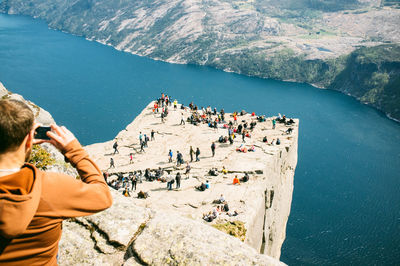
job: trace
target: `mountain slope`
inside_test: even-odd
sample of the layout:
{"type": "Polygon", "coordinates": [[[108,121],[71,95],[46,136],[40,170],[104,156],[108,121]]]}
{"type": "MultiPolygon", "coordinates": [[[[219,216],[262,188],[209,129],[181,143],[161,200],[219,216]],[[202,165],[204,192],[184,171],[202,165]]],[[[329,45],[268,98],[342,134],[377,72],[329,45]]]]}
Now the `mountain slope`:
{"type": "MultiPolygon", "coordinates": [[[[251,0],[238,1],[218,0],[158,0],[154,1],[102,0],[23,0],[7,0],[0,3],[0,11],[10,14],[23,14],[41,18],[47,21],[50,27],[66,31],[113,46],[120,50],[169,62],[207,65],[234,72],[268,78],[305,82],[346,92],[356,97],[389,113],[395,118],[400,118],[391,108],[387,109],[387,100],[370,100],[388,98],[398,108],[400,104],[398,89],[393,82],[398,72],[398,64],[389,64],[400,60],[397,53],[390,54],[397,48],[384,50],[389,54],[384,59],[390,59],[384,71],[391,73],[388,83],[392,89],[383,89],[372,80],[368,88],[372,91],[364,97],[359,95],[361,84],[350,84],[352,80],[338,81],[350,75],[337,76],[343,71],[351,71],[350,67],[355,67],[348,58],[353,58],[362,47],[368,47],[380,54],[382,44],[396,47],[400,41],[400,10],[396,1],[352,0],[251,0]]],[[[372,72],[364,77],[372,78],[372,72]]]]}

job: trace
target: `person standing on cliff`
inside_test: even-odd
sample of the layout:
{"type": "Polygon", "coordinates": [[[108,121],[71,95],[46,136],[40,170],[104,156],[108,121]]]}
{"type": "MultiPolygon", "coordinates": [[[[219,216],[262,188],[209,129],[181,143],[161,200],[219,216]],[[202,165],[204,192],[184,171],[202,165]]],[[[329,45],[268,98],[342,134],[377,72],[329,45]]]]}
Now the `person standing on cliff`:
{"type": "Polygon", "coordinates": [[[175,179],[176,181],[176,189],[179,189],[180,188],[181,180],[181,175],[179,171],[176,175],[175,179]]]}
{"type": "Polygon", "coordinates": [[[143,142],[142,140],[140,146],[141,147],[140,151],[143,152],[145,152],[144,148],[145,144],[144,140],[143,142]]]}
{"type": "Polygon", "coordinates": [[[200,161],[199,157],[200,153],[200,150],[197,146],[196,153],[196,161],[200,161]]]}
{"type": "Polygon", "coordinates": [[[114,162],[113,158],[110,158],[110,164],[109,168],[115,168],[114,162]]]}
{"type": "Polygon", "coordinates": [[[0,265],[57,265],[58,244],[62,233],[62,221],[68,218],[90,215],[101,211],[110,207],[112,203],[112,196],[99,168],[89,157],[76,138],[67,128],[51,124],[51,130],[46,133],[48,140],[35,139],[35,131],[38,126],[34,121],[34,115],[30,108],[22,102],[14,100],[0,100],[0,259],[0,265]],[[68,175],[42,171],[31,164],[27,163],[34,144],[40,144],[45,142],[51,144],[62,153],[67,161],[76,168],[80,176],[80,180],[68,175]]]}
{"type": "Polygon", "coordinates": [[[173,154],[172,150],[170,149],[168,154],[169,158],[169,162],[172,162],[173,154]]]}
{"type": "Polygon", "coordinates": [[[185,125],[184,115],[182,111],[181,113],[181,120],[180,125],[185,125]]]}
{"type": "Polygon", "coordinates": [[[189,177],[189,176],[191,168],[189,164],[190,163],[187,163],[186,168],[186,173],[185,171],[186,179],[190,178],[189,177]]]}
{"type": "Polygon", "coordinates": [[[134,189],[136,192],[137,183],[137,179],[136,175],[131,175],[131,181],[132,183],[131,188],[132,192],[134,189]]]}
{"type": "Polygon", "coordinates": [[[215,149],[216,147],[215,142],[212,142],[211,146],[212,156],[213,158],[215,155],[215,149]]]}
{"type": "Polygon", "coordinates": [[[183,158],[182,160],[182,155],[178,150],[177,152],[177,166],[180,166],[182,162],[183,158]]]}
{"type": "Polygon", "coordinates": [[[118,146],[117,140],[113,145],[114,151],[114,156],[117,152],[119,155],[118,146]]]}
{"type": "Polygon", "coordinates": [[[190,154],[191,162],[193,162],[193,159],[194,151],[191,145],[190,147],[190,153],[189,151],[190,154]]]}
{"type": "Polygon", "coordinates": [[[275,129],[276,124],[276,120],[275,117],[272,121],[272,129],[275,129]]]}
{"type": "Polygon", "coordinates": [[[155,132],[153,129],[151,132],[151,141],[155,140],[155,132]]]}
{"type": "Polygon", "coordinates": [[[139,137],[139,141],[141,146],[143,139],[142,132],[140,132],[139,137]]]}
{"type": "Polygon", "coordinates": [[[144,134],[144,138],[143,143],[144,141],[144,147],[148,147],[147,142],[148,142],[148,138],[146,134],[144,134]]]}
{"type": "Polygon", "coordinates": [[[164,123],[164,117],[165,115],[163,111],[161,114],[161,122],[164,123]]]}

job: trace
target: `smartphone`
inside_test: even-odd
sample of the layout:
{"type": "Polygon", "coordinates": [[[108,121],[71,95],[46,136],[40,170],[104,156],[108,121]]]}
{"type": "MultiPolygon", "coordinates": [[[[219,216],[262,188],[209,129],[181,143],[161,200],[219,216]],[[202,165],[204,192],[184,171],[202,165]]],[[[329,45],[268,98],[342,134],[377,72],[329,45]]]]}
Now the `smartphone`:
{"type": "Polygon", "coordinates": [[[36,129],[34,138],[37,139],[50,140],[50,139],[47,135],[46,133],[49,131],[51,131],[51,127],[43,127],[41,126],[36,129]]]}

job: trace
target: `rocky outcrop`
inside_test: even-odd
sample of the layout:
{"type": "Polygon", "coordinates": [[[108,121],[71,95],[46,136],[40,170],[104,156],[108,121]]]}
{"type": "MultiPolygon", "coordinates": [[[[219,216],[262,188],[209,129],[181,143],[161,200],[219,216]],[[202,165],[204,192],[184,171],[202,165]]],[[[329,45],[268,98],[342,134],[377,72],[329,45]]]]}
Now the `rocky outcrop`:
{"type": "MultiPolygon", "coordinates": [[[[171,191],[165,190],[165,184],[157,181],[138,183],[139,188],[149,193],[150,197],[146,199],[138,199],[135,192],[131,192],[133,197],[123,197],[121,191],[111,189],[114,205],[105,211],[91,216],[66,220],[63,225],[63,234],[60,241],[58,261],[60,265],[200,265],[284,265],[279,260],[281,247],[285,237],[286,225],[290,209],[292,195],[294,170],[297,162],[297,145],[298,119],[292,127],[295,131],[290,135],[285,135],[286,126],[278,124],[276,129],[271,129],[271,120],[261,123],[252,131],[252,135],[243,147],[257,147],[254,152],[240,153],[235,150],[242,141],[236,139],[232,145],[218,143],[215,157],[210,156],[207,151],[210,141],[225,133],[223,129],[210,129],[207,124],[178,126],[183,113],[184,117],[191,113],[187,110],[172,110],[163,124],[158,114],[153,114],[151,102],[136,119],[116,136],[120,146],[118,155],[112,155],[112,141],[88,146],[87,150],[103,169],[107,170],[109,157],[114,156],[118,168],[112,170],[108,169],[109,173],[127,173],[135,169],[156,168],[160,164],[171,176],[184,168],[167,162],[163,158],[169,147],[182,150],[189,143],[200,147],[202,151],[199,162],[192,164],[192,171],[182,182],[182,187],[171,191]],[[202,213],[210,211],[215,205],[214,200],[223,193],[232,211],[236,210],[239,215],[232,217],[222,214],[211,224],[242,222],[246,228],[244,242],[211,226],[202,219],[202,213]],[[145,153],[137,149],[138,143],[137,134],[141,131],[148,133],[150,128],[156,129],[156,139],[149,143],[145,153]],[[238,186],[232,186],[232,178],[246,172],[250,174],[250,180],[238,186]],[[282,145],[277,146],[262,144],[261,137],[268,134],[269,139],[280,137],[282,145]],[[210,176],[207,173],[210,167],[220,168],[225,165],[229,173],[210,176]],[[211,188],[204,192],[197,192],[194,187],[207,180],[211,183],[211,188]],[[129,164],[128,155],[133,152],[135,157],[135,163],[129,164]]],[[[21,96],[12,94],[0,86],[0,96],[8,97],[24,100],[21,96]]],[[[239,116],[241,120],[252,121],[252,115],[239,116]]],[[[60,167],[57,171],[71,174],[68,169],[60,167]]],[[[189,158],[184,151],[185,161],[189,158]]]]}
{"type": "Polygon", "coordinates": [[[65,221],[63,228],[63,235],[60,242],[59,261],[60,265],[102,265],[106,264],[119,265],[241,265],[285,265],[279,261],[268,256],[259,254],[256,250],[250,247],[239,240],[200,222],[185,218],[173,212],[155,211],[135,205],[127,198],[121,197],[119,193],[112,192],[114,200],[113,206],[104,212],[88,217],[65,221]]]}
{"type": "MultiPolygon", "coordinates": [[[[144,200],[136,198],[136,193],[129,199],[133,205],[148,208],[155,212],[162,210],[168,213],[175,213],[181,217],[187,217],[202,224],[208,224],[202,220],[202,215],[210,211],[218,205],[212,202],[223,194],[229,204],[231,212],[235,210],[240,214],[234,218],[223,214],[211,224],[244,222],[246,233],[244,242],[259,252],[264,253],[275,258],[279,258],[282,244],[285,238],[286,224],[289,216],[293,187],[293,178],[297,160],[297,140],[298,120],[291,126],[294,131],[288,136],[284,132],[290,127],[280,124],[273,130],[271,119],[258,124],[244,144],[239,134],[232,145],[215,141],[221,136],[226,134],[227,129],[218,128],[218,130],[209,128],[207,124],[200,124],[196,126],[190,124],[178,125],[182,117],[187,118],[191,114],[189,110],[181,110],[179,103],[177,110],[171,110],[165,121],[161,123],[160,114],[152,111],[153,103],[150,103],[135,120],[116,136],[119,146],[119,153],[113,154],[113,141],[86,146],[87,150],[104,171],[108,171],[112,179],[117,173],[126,175],[130,172],[161,167],[166,171],[165,178],[174,177],[178,171],[183,174],[186,165],[177,166],[176,161],[168,162],[167,155],[170,148],[175,153],[180,150],[185,160],[190,161],[189,146],[199,147],[201,151],[200,161],[191,163],[191,171],[189,176],[183,176],[181,188],[170,191],[166,189],[166,184],[155,181],[139,183],[138,189],[149,193],[150,197],[144,200]],[[151,130],[155,131],[155,140],[149,142],[145,152],[141,152],[138,137],[140,133],[150,135],[151,130]],[[250,174],[250,181],[237,186],[232,185],[233,176],[242,177],[245,172],[250,174]],[[224,166],[229,172],[225,174],[221,173],[216,176],[209,176],[208,170],[215,167],[219,170],[224,166]],[[280,138],[282,145],[274,146],[261,142],[265,135],[270,140],[280,138]],[[195,191],[194,187],[208,181],[212,188],[204,192],[195,191]],[[235,150],[242,144],[247,149],[254,146],[255,152],[240,153],[235,150]],[[213,140],[217,145],[215,157],[211,156],[210,145],[213,140]],[[108,169],[110,157],[114,159],[117,168],[108,169]],[[134,158],[133,162],[129,162],[129,156],[132,152],[134,158]]],[[[255,117],[248,114],[238,117],[240,121],[254,121],[255,117]]],[[[152,263],[163,263],[156,258],[152,263]]],[[[119,192],[122,198],[122,189],[119,192]]]]}
{"type": "MultiPolygon", "coordinates": [[[[28,100],[24,99],[21,95],[8,91],[0,81],[0,99],[13,99],[25,102],[31,109],[34,113],[36,122],[41,124],[44,126],[48,126],[51,124],[55,123],[54,119],[49,112],[36,105],[36,104],[28,100]]],[[[56,148],[49,144],[45,143],[41,145],[51,156],[51,157],[55,159],[55,163],[49,166],[46,170],[56,172],[66,173],[73,176],[77,176],[77,171],[69,164],[64,162],[64,157],[56,148]]]]}
{"type": "Polygon", "coordinates": [[[1,82],[0,83],[0,98],[5,99],[13,99],[25,102],[32,110],[35,115],[36,120],[40,123],[44,125],[49,125],[54,122],[54,120],[50,114],[50,113],[43,109],[38,106],[32,102],[24,99],[21,95],[13,93],[7,90],[1,82]]]}

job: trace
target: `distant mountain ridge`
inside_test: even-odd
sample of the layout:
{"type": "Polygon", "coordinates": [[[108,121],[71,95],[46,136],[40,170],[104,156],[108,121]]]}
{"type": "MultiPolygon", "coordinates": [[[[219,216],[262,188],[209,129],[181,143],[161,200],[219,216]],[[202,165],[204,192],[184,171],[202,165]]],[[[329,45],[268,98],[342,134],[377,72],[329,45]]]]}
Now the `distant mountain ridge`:
{"type": "Polygon", "coordinates": [[[251,0],[238,1],[218,0],[201,1],[197,0],[159,0],[155,1],[101,0],[54,0],[7,0],[0,2],[0,11],[9,14],[23,14],[41,18],[47,21],[50,27],[62,30],[110,45],[120,50],[156,59],[174,63],[206,65],[225,70],[254,76],[311,83],[317,86],[342,91],[387,113],[390,117],[400,120],[399,55],[400,31],[400,11],[398,1],[354,0],[251,0]],[[359,58],[368,58],[368,66],[359,58]]]}

